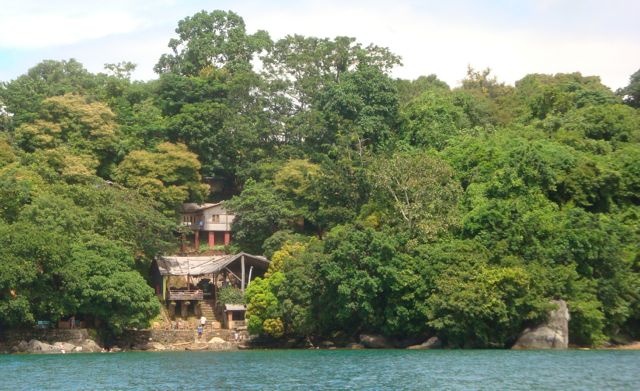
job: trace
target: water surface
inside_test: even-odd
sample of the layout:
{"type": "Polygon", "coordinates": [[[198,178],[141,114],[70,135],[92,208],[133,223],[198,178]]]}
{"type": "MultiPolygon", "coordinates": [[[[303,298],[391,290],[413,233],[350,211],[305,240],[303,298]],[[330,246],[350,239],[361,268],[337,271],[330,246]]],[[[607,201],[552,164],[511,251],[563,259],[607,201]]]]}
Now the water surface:
{"type": "Polygon", "coordinates": [[[56,355],[0,355],[0,390],[129,390],[238,390],[325,390],[329,389],[414,390],[436,389],[463,390],[640,390],[640,351],[537,351],[469,350],[409,351],[404,350],[318,351],[294,350],[273,350],[269,351],[137,353],[56,355]]]}

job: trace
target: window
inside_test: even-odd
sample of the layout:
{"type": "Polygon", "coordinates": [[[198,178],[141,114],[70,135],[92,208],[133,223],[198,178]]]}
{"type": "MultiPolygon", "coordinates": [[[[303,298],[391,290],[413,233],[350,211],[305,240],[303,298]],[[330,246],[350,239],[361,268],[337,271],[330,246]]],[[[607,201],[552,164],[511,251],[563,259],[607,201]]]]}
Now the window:
{"type": "Polygon", "coordinates": [[[220,221],[220,215],[212,215],[211,218],[211,223],[219,223],[220,221]]]}

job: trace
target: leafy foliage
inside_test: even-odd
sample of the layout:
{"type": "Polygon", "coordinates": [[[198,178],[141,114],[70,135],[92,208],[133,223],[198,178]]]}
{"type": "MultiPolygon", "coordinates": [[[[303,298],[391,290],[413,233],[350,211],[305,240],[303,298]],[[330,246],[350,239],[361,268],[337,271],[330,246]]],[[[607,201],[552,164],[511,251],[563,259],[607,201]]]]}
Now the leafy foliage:
{"type": "Polygon", "coordinates": [[[134,63],[107,64],[105,73],[92,74],[76,61],[43,61],[15,80],[0,84],[0,326],[16,326],[78,314],[115,331],[130,327],[143,327],[159,308],[152,291],[144,282],[152,256],[175,246],[177,208],[181,202],[223,201],[234,214],[234,248],[267,255],[273,262],[265,277],[252,281],[245,294],[249,331],[277,338],[315,335],[352,337],[364,331],[401,338],[437,335],[450,346],[509,347],[523,328],[541,322],[554,298],[568,301],[572,343],[597,346],[609,339],[639,337],[640,313],[640,113],[638,109],[638,72],[631,75],[628,87],[614,93],[596,77],[572,73],[526,75],[512,86],[501,82],[489,70],[468,69],[459,87],[450,87],[432,74],[413,80],[393,80],[389,74],[401,59],[384,47],[363,44],[351,37],[322,38],[289,34],[273,43],[266,31],[248,32],[243,19],[232,11],[199,12],[178,22],[175,36],[155,67],[160,78],[147,82],[130,81],[134,63]]]}

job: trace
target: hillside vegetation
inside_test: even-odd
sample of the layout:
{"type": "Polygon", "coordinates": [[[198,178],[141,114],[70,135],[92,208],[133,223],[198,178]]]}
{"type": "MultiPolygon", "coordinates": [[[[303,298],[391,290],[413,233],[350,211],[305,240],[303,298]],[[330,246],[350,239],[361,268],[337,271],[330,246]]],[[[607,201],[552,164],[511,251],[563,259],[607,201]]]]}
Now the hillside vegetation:
{"type": "Polygon", "coordinates": [[[595,76],[529,74],[511,86],[501,83],[488,71],[470,69],[459,87],[452,88],[432,74],[412,80],[393,79],[389,74],[402,60],[386,48],[362,44],[350,37],[322,38],[291,35],[274,42],[266,31],[247,32],[242,18],[233,12],[204,11],[180,21],[169,51],[156,64],[157,80],[131,81],[132,63],[107,64],[104,73],[92,74],[75,60],[41,62],[16,79],[0,85],[0,326],[12,327],[79,314],[113,330],[143,326],[158,313],[159,303],[145,281],[153,255],[176,248],[176,210],[181,202],[228,199],[226,205],[238,215],[233,229],[236,248],[252,253],[263,253],[273,261],[267,277],[252,282],[246,294],[250,331],[271,336],[351,336],[364,331],[402,338],[436,335],[451,346],[509,346],[524,327],[543,320],[551,299],[566,299],[571,313],[571,340],[575,344],[596,345],[613,338],[640,337],[640,71],[631,76],[629,87],[614,93],[595,76]],[[223,185],[210,193],[204,177],[223,185]]]}

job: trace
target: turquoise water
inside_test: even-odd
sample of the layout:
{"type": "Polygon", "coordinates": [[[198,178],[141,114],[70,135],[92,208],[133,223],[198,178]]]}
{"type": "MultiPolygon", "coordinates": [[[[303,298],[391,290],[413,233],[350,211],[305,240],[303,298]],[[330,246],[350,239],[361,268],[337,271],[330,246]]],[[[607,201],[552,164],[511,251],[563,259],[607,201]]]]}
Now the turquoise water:
{"type": "Polygon", "coordinates": [[[435,389],[458,390],[640,390],[640,351],[502,351],[496,350],[414,351],[392,350],[340,351],[293,351],[274,350],[270,351],[138,353],[59,355],[0,355],[0,389],[5,390],[215,390],[234,390],[238,389],[259,390],[324,390],[329,389],[416,390],[435,389]]]}

